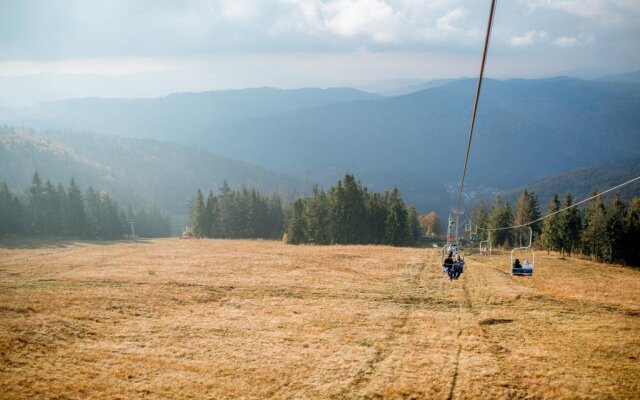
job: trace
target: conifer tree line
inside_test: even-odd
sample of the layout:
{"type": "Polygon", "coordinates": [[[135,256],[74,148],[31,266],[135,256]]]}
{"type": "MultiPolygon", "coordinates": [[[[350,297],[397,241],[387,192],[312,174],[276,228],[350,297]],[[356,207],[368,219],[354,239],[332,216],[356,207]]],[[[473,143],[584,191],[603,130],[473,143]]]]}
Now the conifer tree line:
{"type": "Polygon", "coordinates": [[[48,180],[43,184],[37,171],[32,176],[31,185],[23,196],[13,196],[5,182],[0,183],[0,234],[21,234],[41,236],[57,236],[90,239],[118,239],[131,232],[130,226],[126,220],[136,219],[136,234],[145,237],[158,237],[169,236],[171,232],[169,216],[159,210],[155,206],[147,210],[143,208],[135,210],[130,204],[126,213],[106,191],[97,191],[90,187],[83,193],[72,177],[67,189],[60,183],[54,185],[48,180]]]}
{"type": "Polygon", "coordinates": [[[278,239],[282,237],[285,219],[281,199],[276,193],[266,197],[254,189],[243,188],[237,191],[231,189],[225,179],[217,197],[210,191],[205,199],[201,189],[197,190],[191,209],[191,227],[193,235],[199,238],[265,238],[278,239]]]}
{"type": "MultiPolygon", "coordinates": [[[[633,198],[627,203],[623,202],[618,192],[607,207],[600,197],[596,197],[582,210],[575,206],[532,225],[535,245],[548,251],[558,251],[563,255],[580,254],[591,257],[595,261],[640,266],[640,198],[633,198]]],[[[489,210],[482,200],[474,210],[472,221],[474,225],[491,229],[522,224],[538,219],[541,215],[536,194],[524,190],[516,202],[515,210],[498,196],[489,210]]],[[[491,232],[492,246],[520,246],[528,244],[529,228],[516,229],[491,232]]],[[[566,193],[561,200],[557,194],[550,200],[545,216],[575,204],[571,193],[566,193]]],[[[486,231],[478,230],[480,240],[487,240],[488,235],[486,231]]]]}
{"type": "Polygon", "coordinates": [[[397,246],[413,245],[421,235],[420,227],[415,208],[405,204],[396,187],[390,192],[379,193],[371,192],[352,176],[348,174],[325,192],[314,185],[311,197],[297,199],[293,202],[286,231],[286,242],[293,244],[309,243],[322,244],[385,244],[397,246]]]}

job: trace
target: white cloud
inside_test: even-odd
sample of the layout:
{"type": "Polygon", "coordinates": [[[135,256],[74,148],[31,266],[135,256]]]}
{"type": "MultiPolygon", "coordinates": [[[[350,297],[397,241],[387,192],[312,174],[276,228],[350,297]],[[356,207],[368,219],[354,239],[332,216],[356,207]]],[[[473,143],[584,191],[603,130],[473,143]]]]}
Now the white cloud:
{"type": "Polygon", "coordinates": [[[566,13],[574,16],[596,20],[602,23],[613,24],[628,20],[630,15],[640,13],[640,2],[636,0],[520,0],[521,3],[526,5],[530,10],[543,9],[549,9],[566,13]]]}
{"type": "Polygon", "coordinates": [[[259,15],[260,7],[260,3],[253,0],[218,0],[219,11],[224,18],[235,21],[248,21],[254,19],[259,15]]]}
{"type": "Polygon", "coordinates": [[[383,1],[377,0],[359,0],[355,1],[341,0],[328,3],[323,7],[323,11],[326,16],[325,23],[326,28],[331,32],[338,35],[346,37],[352,37],[360,35],[369,35],[375,42],[387,43],[396,41],[400,39],[400,17],[394,11],[394,9],[383,1]]]}
{"type": "Polygon", "coordinates": [[[453,32],[462,30],[463,29],[459,26],[466,22],[466,10],[461,8],[457,8],[450,11],[443,16],[437,19],[436,26],[440,29],[444,31],[453,32]]]}
{"type": "Polygon", "coordinates": [[[510,39],[509,42],[510,45],[518,47],[519,46],[528,46],[533,44],[540,40],[544,40],[548,38],[548,33],[544,31],[531,30],[521,36],[515,36],[510,39]]]}
{"type": "Polygon", "coordinates": [[[562,36],[555,39],[552,42],[555,46],[568,48],[569,47],[575,47],[585,45],[591,43],[595,41],[595,38],[592,34],[581,33],[577,36],[572,37],[568,36],[562,36]]]}

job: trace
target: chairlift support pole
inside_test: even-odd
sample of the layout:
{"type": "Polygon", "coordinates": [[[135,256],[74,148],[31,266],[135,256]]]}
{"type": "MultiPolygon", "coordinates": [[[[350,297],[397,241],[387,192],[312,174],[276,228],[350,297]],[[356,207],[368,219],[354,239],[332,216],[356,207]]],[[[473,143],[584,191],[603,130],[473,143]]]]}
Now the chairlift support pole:
{"type": "Polygon", "coordinates": [[[127,222],[130,224],[133,237],[134,242],[138,241],[137,240],[136,234],[135,232],[135,228],[136,220],[128,220],[127,222]]]}

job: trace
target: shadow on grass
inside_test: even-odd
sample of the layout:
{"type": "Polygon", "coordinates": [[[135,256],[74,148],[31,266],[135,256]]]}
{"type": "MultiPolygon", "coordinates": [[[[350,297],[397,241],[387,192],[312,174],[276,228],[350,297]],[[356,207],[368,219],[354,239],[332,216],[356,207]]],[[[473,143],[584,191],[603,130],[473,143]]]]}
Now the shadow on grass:
{"type": "Polygon", "coordinates": [[[79,244],[103,245],[105,246],[117,244],[131,243],[140,244],[149,244],[151,239],[139,238],[135,241],[131,239],[107,240],[94,240],[74,238],[56,237],[18,236],[20,235],[10,235],[8,236],[0,236],[0,249],[28,249],[51,248],[65,248],[79,244]]]}

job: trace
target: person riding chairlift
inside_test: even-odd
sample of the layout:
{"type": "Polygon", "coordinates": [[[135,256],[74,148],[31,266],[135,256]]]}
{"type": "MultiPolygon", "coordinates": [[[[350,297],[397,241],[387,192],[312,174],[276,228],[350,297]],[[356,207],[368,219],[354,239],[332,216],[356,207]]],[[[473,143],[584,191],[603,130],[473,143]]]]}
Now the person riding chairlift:
{"type": "Polygon", "coordinates": [[[533,264],[531,264],[527,261],[529,260],[525,260],[523,265],[522,268],[527,269],[533,269],[533,264]]]}
{"type": "Polygon", "coordinates": [[[516,268],[522,268],[522,266],[519,260],[519,259],[516,258],[514,261],[513,266],[514,270],[516,268]]]}
{"type": "Polygon", "coordinates": [[[450,280],[453,280],[453,272],[454,264],[453,255],[453,251],[450,251],[447,258],[445,259],[443,263],[443,268],[444,266],[446,270],[450,280]]]}
{"type": "Polygon", "coordinates": [[[460,255],[458,255],[454,265],[453,272],[453,279],[457,280],[460,276],[463,271],[464,265],[464,260],[461,259],[460,255]]]}

